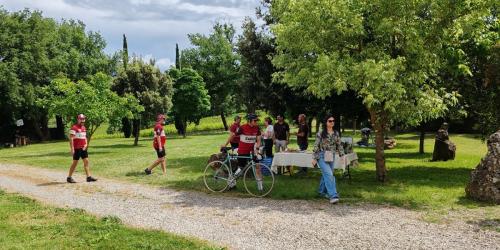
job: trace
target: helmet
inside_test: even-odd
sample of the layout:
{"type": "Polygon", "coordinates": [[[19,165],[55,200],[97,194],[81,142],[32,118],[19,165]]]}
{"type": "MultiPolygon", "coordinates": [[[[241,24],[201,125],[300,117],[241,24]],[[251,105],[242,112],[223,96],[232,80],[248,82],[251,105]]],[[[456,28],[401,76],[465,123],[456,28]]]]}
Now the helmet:
{"type": "Polygon", "coordinates": [[[253,120],[258,120],[258,116],[255,114],[251,113],[247,115],[247,120],[250,120],[248,121],[253,120]]]}
{"type": "Polygon", "coordinates": [[[79,114],[77,117],[78,120],[82,120],[86,119],[86,116],[82,114],[79,114]]]}
{"type": "Polygon", "coordinates": [[[165,115],[161,114],[158,114],[157,117],[157,121],[160,121],[162,118],[164,120],[165,119],[165,115]]]}

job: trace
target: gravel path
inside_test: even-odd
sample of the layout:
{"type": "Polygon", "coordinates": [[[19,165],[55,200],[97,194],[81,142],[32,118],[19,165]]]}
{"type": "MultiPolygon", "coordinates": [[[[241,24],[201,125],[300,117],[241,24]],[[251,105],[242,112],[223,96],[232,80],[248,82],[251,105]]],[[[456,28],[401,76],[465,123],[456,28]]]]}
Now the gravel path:
{"type": "MultiPolygon", "coordinates": [[[[62,172],[0,163],[0,188],[25,195],[55,206],[63,207],[80,208],[99,216],[114,215],[120,217],[125,224],[146,228],[160,229],[182,235],[196,237],[210,241],[215,244],[236,249],[402,249],[500,249],[500,232],[480,230],[475,226],[464,223],[456,223],[449,225],[432,224],[421,221],[418,213],[398,208],[374,205],[331,205],[326,201],[308,201],[292,200],[284,201],[264,199],[226,197],[193,192],[171,190],[102,179],[95,183],[82,182],[71,185],[65,183],[66,172],[62,172]]],[[[76,181],[83,181],[84,177],[76,174],[76,181]]]]}

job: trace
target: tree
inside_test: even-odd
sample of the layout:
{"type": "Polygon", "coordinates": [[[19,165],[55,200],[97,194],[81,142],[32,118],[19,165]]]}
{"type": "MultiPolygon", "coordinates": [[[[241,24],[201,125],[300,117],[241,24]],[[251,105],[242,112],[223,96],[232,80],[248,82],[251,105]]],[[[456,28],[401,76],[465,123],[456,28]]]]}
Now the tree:
{"type": "Polygon", "coordinates": [[[197,123],[210,108],[210,97],[201,76],[195,71],[193,69],[187,68],[180,70],[173,68],[168,71],[174,82],[173,107],[171,111],[176,120],[179,120],[182,127],[181,130],[183,137],[185,137],[187,124],[191,122],[197,123]]]}
{"type": "MultiPolygon", "coordinates": [[[[172,82],[169,76],[163,73],[156,67],[152,64],[143,62],[140,58],[134,58],[131,64],[128,65],[127,70],[122,69],[114,81],[113,89],[118,90],[123,90],[124,94],[131,94],[138,99],[140,104],[145,108],[144,112],[139,116],[134,117],[132,124],[132,133],[134,137],[134,145],[138,145],[139,132],[141,127],[141,121],[153,121],[158,113],[167,113],[172,106],[171,99],[173,93],[172,82]]],[[[148,126],[151,124],[145,123],[144,125],[148,126]]]]}
{"type": "MultiPolygon", "coordinates": [[[[48,121],[49,117],[47,111],[36,104],[40,88],[49,85],[54,78],[61,74],[74,81],[82,79],[101,71],[108,73],[114,71],[115,63],[114,58],[108,57],[104,52],[105,42],[99,33],[86,32],[84,23],[71,20],[63,21],[59,23],[52,19],[43,17],[41,12],[25,10],[17,12],[9,13],[0,8],[0,46],[0,63],[3,77],[0,79],[3,90],[13,99],[0,104],[0,126],[3,131],[9,131],[14,121],[21,118],[25,120],[25,126],[29,131],[33,131],[39,139],[44,140],[49,139],[48,121]],[[17,91],[21,87],[21,92],[17,91]]],[[[63,133],[63,126],[61,118],[56,115],[59,133],[63,133]]]]}
{"type": "MultiPolygon", "coordinates": [[[[122,58],[122,62],[123,68],[126,72],[128,65],[129,58],[128,49],[127,39],[124,33],[123,35],[123,39],[122,58]]],[[[121,130],[123,131],[125,139],[126,138],[130,138],[132,130],[131,128],[131,124],[129,119],[125,117],[123,117],[121,121],[121,130]]],[[[125,93],[125,89],[114,89],[119,95],[123,96],[125,93]]]]}
{"type": "MultiPolygon", "coordinates": [[[[276,37],[277,53],[272,62],[283,71],[275,75],[277,80],[282,81],[292,86],[302,86],[315,95],[322,98],[327,96],[333,91],[342,92],[351,89],[362,99],[370,114],[376,135],[376,176],[379,181],[385,181],[387,177],[384,152],[384,134],[392,123],[397,122],[407,125],[415,126],[423,121],[442,116],[449,106],[457,103],[457,95],[453,92],[447,92],[439,86],[438,72],[443,68],[445,48],[452,47],[457,43],[457,34],[473,31],[472,27],[488,12],[488,1],[475,0],[459,5],[450,2],[408,1],[391,0],[387,1],[313,1],[277,0],[272,2],[270,11],[277,22],[272,28],[276,37]]],[[[461,69],[467,69],[467,65],[461,65],[461,69]]]]}
{"type": "Polygon", "coordinates": [[[89,142],[95,131],[105,122],[120,119],[124,116],[131,118],[136,114],[144,111],[144,107],[141,106],[136,98],[129,94],[125,95],[124,97],[120,97],[111,90],[112,78],[102,73],[98,73],[86,80],[81,80],[76,83],[65,77],[57,78],[49,85],[42,88],[41,91],[43,97],[37,101],[37,104],[43,108],[48,110],[49,114],[58,114],[62,116],[66,124],[76,121],[76,116],[81,113],[86,114],[86,125],[88,128],[88,138],[89,142]]]}
{"type": "Polygon", "coordinates": [[[189,34],[188,36],[194,48],[183,50],[181,59],[183,67],[190,67],[197,71],[202,76],[211,99],[211,109],[215,114],[219,114],[226,130],[228,127],[225,116],[235,106],[234,95],[238,78],[238,56],[235,52],[234,44],[235,28],[230,24],[226,24],[216,23],[213,27],[212,33],[207,36],[200,34],[189,34]]]}
{"type": "Polygon", "coordinates": [[[176,45],[176,49],[175,53],[176,51],[175,63],[175,67],[180,70],[181,68],[181,62],[179,48],[177,42],[176,45]]]}

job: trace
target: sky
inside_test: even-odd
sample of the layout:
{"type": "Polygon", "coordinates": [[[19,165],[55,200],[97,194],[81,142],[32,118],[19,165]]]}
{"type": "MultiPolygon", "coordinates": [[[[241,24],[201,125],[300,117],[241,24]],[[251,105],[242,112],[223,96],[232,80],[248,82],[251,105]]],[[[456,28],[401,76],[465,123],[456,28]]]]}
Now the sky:
{"type": "Polygon", "coordinates": [[[30,0],[0,0],[0,6],[9,11],[18,11],[26,8],[42,11],[44,16],[53,18],[57,20],[66,19],[75,19],[83,21],[86,25],[88,30],[100,32],[107,42],[106,53],[111,54],[122,48],[122,34],[127,36],[129,55],[141,56],[146,62],[151,58],[156,58],[156,65],[163,70],[168,69],[175,61],[175,44],[178,43],[181,50],[191,46],[186,34],[193,33],[208,34],[216,21],[220,21],[233,23],[237,30],[241,30],[241,24],[245,16],[249,16],[255,19],[255,9],[259,4],[260,0],[30,0]]]}

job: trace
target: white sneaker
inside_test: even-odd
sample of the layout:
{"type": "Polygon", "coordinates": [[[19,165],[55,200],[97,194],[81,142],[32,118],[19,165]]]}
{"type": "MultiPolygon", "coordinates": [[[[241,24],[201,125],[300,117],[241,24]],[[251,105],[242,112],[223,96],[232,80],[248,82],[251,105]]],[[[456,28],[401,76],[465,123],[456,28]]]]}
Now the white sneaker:
{"type": "Polygon", "coordinates": [[[331,198],[329,202],[331,203],[329,204],[337,204],[339,202],[339,198],[331,198]]]}

